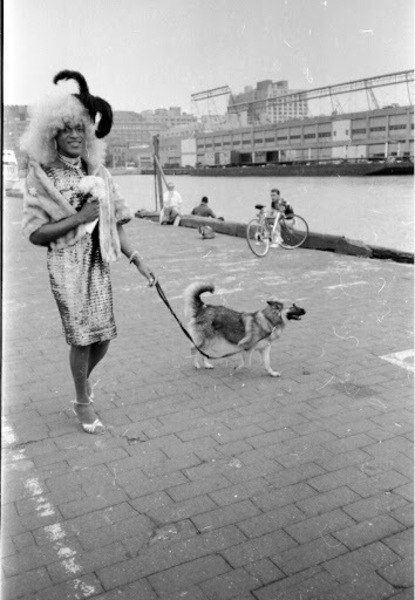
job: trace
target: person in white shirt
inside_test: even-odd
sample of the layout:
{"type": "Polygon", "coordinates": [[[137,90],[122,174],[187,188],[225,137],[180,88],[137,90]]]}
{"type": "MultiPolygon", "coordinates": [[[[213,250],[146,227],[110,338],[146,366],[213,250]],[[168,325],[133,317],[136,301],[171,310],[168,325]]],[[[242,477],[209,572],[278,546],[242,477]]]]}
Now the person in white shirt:
{"type": "Polygon", "coordinates": [[[180,218],[182,202],[182,199],[180,195],[175,189],[175,185],[170,181],[167,185],[167,190],[163,196],[163,208],[160,214],[160,224],[178,224],[180,218]]]}

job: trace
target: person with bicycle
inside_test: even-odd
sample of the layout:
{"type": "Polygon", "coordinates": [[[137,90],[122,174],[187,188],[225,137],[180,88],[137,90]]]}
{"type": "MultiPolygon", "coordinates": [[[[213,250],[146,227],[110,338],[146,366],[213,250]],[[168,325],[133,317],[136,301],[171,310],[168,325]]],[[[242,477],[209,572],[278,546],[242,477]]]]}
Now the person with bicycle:
{"type": "Polygon", "coordinates": [[[280,212],[283,214],[285,221],[281,221],[278,223],[276,233],[277,239],[272,241],[271,247],[278,247],[281,236],[281,225],[283,226],[293,224],[294,216],[294,210],[291,204],[281,197],[280,192],[277,188],[271,189],[271,211],[269,217],[269,222],[272,226],[278,212],[280,212]]]}

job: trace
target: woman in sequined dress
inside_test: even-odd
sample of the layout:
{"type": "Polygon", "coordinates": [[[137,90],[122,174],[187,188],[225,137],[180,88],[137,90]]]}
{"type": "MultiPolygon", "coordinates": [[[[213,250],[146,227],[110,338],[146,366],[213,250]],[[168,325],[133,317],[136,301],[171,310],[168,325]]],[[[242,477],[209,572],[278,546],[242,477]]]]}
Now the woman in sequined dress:
{"type": "Polygon", "coordinates": [[[22,148],[30,159],[26,185],[23,218],[23,231],[32,244],[48,247],[47,264],[51,288],[59,310],[67,342],[70,346],[69,360],[76,393],[74,409],[84,431],[91,433],[101,433],[106,429],[97,417],[92,403],[93,391],[89,378],[93,370],[106,354],[111,340],[116,336],[109,264],[125,254],[152,286],[156,279],[130,243],[122,226],[131,219],[131,213],[118,191],[109,173],[102,165],[106,147],[102,140],[109,132],[112,122],[112,110],[107,102],[90,94],[85,80],[79,72],[62,71],[54,79],[54,83],[72,78],[79,84],[79,94],[64,94],[51,96],[34,109],[28,129],[22,139],[22,148]]]}

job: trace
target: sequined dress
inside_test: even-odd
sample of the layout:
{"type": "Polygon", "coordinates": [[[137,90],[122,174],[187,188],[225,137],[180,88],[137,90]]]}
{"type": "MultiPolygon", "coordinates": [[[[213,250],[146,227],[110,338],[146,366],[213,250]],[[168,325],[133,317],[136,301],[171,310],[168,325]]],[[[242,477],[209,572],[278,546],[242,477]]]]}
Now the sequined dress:
{"type": "MultiPolygon", "coordinates": [[[[59,310],[67,343],[71,345],[84,346],[113,339],[117,335],[113,311],[113,304],[109,265],[102,260],[99,242],[99,228],[97,224],[92,233],[88,233],[73,245],[60,249],[48,249],[47,264],[51,288],[59,310]]],[[[85,200],[77,189],[80,179],[87,175],[85,165],[77,167],[69,165],[43,167],[56,188],[76,210],[81,210],[85,200]]]]}

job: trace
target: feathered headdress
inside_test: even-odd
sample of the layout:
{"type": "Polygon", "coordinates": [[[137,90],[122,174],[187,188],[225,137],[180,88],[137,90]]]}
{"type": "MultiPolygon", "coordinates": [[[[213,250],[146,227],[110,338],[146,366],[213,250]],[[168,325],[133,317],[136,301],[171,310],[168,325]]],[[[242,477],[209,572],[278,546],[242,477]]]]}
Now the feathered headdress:
{"type": "Polygon", "coordinates": [[[102,139],[111,131],[113,116],[110,104],[101,98],[90,94],[87,83],[82,74],[76,71],[62,70],[52,79],[55,84],[63,80],[76,80],[80,91],[74,94],[55,89],[53,93],[49,94],[43,101],[30,109],[30,120],[29,125],[21,140],[21,148],[31,158],[43,164],[48,164],[56,158],[56,147],[55,138],[58,132],[64,128],[68,122],[83,123],[85,130],[86,148],[81,157],[94,165],[104,161],[106,145],[102,139]]]}
{"type": "Polygon", "coordinates": [[[56,85],[60,80],[66,80],[73,79],[79,84],[79,93],[73,95],[78,98],[87,111],[94,124],[98,113],[100,117],[95,133],[96,137],[100,139],[106,136],[110,131],[112,125],[113,115],[110,104],[98,96],[94,96],[89,93],[89,89],[86,81],[82,74],[76,71],[64,70],[55,75],[53,81],[56,85]]]}

